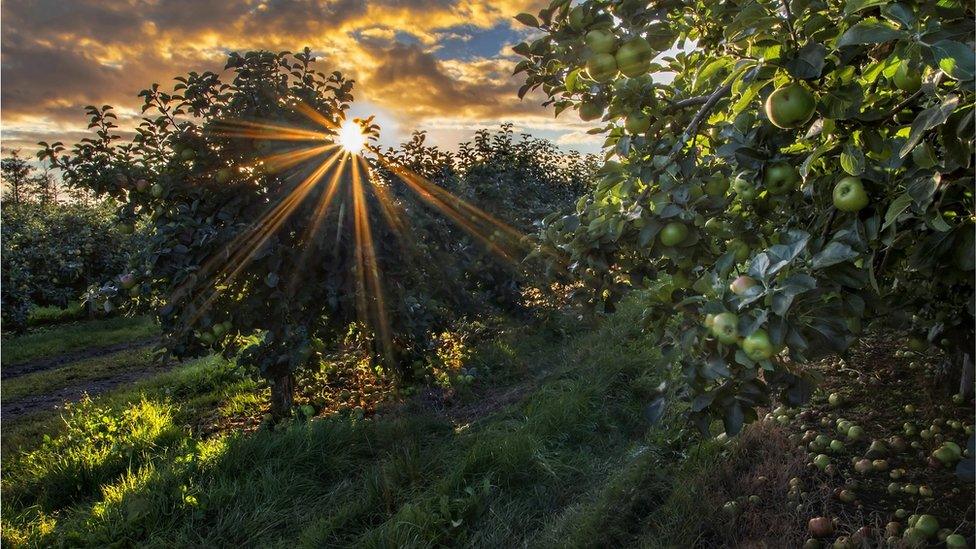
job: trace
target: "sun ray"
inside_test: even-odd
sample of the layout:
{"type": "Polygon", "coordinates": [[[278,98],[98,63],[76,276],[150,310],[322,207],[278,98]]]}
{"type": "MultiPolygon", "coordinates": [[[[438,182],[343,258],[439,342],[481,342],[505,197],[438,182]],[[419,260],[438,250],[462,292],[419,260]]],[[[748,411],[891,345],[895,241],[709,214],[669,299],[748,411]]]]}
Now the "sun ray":
{"type": "Polygon", "coordinates": [[[314,240],[337,194],[349,158],[349,154],[343,154],[340,163],[335,169],[333,174],[304,232],[302,240],[303,244],[303,250],[288,287],[288,294],[293,295],[301,276],[305,272],[304,268],[316,248],[314,240]]]}
{"type": "MultiPolygon", "coordinates": [[[[212,288],[211,294],[200,307],[187,309],[192,319],[186,325],[191,327],[206,311],[224,287],[228,286],[250,262],[255,254],[268,239],[296,208],[325,173],[340,157],[340,151],[335,151],[290,192],[264,214],[251,228],[235,237],[223,250],[213,255],[199,271],[196,281],[201,276],[207,277],[207,281],[198,290],[191,302],[200,298],[207,290],[212,288]]],[[[171,298],[175,302],[183,299],[194,281],[190,281],[176,290],[171,298]]]]}
{"type": "Polygon", "coordinates": [[[323,127],[330,130],[335,131],[339,130],[337,124],[328,119],[323,115],[310,106],[300,101],[294,105],[296,110],[303,114],[309,119],[319,124],[323,127]]]}
{"type": "Polygon", "coordinates": [[[361,311],[362,318],[369,319],[369,291],[373,298],[376,326],[381,345],[388,365],[392,364],[393,358],[392,343],[384,293],[381,281],[374,242],[369,217],[359,164],[352,162],[352,173],[357,273],[357,293],[356,297],[357,311],[361,311]]]}
{"type": "Polygon", "coordinates": [[[226,120],[214,126],[214,132],[221,137],[263,139],[278,141],[321,141],[331,139],[331,135],[323,132],[288,126],[240,120],[226,120]]]}

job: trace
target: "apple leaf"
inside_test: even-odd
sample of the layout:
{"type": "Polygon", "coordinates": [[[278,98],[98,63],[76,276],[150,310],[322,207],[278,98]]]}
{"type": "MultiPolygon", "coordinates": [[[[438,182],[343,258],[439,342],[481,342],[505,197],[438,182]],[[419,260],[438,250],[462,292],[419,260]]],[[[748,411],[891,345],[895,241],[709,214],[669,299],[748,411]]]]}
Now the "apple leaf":
{"type": "Polygon", "coordinates": [[[949,116],[955,110],[959,103],[959,96],[951,95],[940,104],[933,106],[920,112],[912,123],[908,138],[900,150],[899,156],[903,158],[908,155],[921,140],[925,132],[940,125],[945,123],[949,116]]]}
{"type": "Polygon", "coordinates": [[[534,15],[527,13],[521,13],[517,15],[516,14],[515,19],[524,25],[531,27],[537,28],[541,25],[538,20],[534,15]]]}
{"type": "Polygon", "coordinates": [[[853,176],[859,176],[864,172],[865,164],[865,160],[863,152],[851,142],[848,142],[841,153],[840,158],[841,165],[845,172],[853,176]]]}
{"type": "Polygon", "coordinates": [[[956,41],[948,40],[940,40],[929,47],[939,67],[951,78],[961,81],[972,81],[976,73],[976,54],[971,47],[956,41]]]}
{"type": "Polygon", "coordinates": [[[908,193],[904,193],[891,202],[887,211],[882,229],[883,230],[890,226],[894,225],[897,219],[912,203],[912,198],[908,193]]]}
{"type": "Polygon", "coordinates": [[[841,242],[833,241],[811,259],[811,267],[814,269],[820,269],[854,259],[860,255],[850,245],[841,242]]]}
{"type": "Polygon", "coordinates": [[[802,47],[797,53],[795,57],[787,61],[785,65],[786,69],[794,78],[801,79],[814,79],[820,77],[824,67],[827,50],[823,45],[815,42],[811,42],[802,47]]]}
{"type": "Polygon", "coordinates": [[[907,33],[875,18],[870,18],[856,24],[847,30],[837,41],[836,45],[838,48],[855,45],[862,45],[877,44],[899,39],[909,38],[907,33]]]}

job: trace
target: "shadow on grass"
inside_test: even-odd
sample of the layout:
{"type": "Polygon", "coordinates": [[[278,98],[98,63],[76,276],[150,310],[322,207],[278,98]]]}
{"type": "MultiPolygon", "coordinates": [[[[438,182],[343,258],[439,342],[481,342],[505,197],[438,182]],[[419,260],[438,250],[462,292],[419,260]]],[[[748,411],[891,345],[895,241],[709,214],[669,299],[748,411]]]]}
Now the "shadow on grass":
{"type": "MultiPolygon", "coordinates": [[[[470,425],[456,426],[444,414],[412,412],[410,406],[366,420],[333,417],[272,430],[199,439],[177,421],[180,403],[191,395],[176,393],[134,403],[124,409],[141,427],[126,424],[108,450],[95,441],[77,442],[85,449],[55,457],[41,448],[12,463],[13,473],[4,482],[4,545],[43,544],[205,546],[346,546],[381,547],[464,545],[509,546],[526,544],[587,545],[582,536],[607,524],[608,508],[582,505],[607,489],[605,484],[653,454],[659,467],[674,455],[667,448],[680,427],[670,416],[663,427],[647,430],[641,416],[648,388],[669,375],[660,367],[657,349],[638,330],[641,306],[632,302],[594,332],[569,340],[555,337],[525,346],[498,343],[522,362],[547,360],[556,366],[525,399],[470,425]],[[107,451],[112,458],[75,459],[70,456],[98,456],[107,451]],[[552,528],[559,524],[589,524],[587,528],[552,528]],[[45,466],[18,469],[31,460],[45,466]],[[70,487],[77,477],[85,481],[70,487]]],[[[633,510],[641,513],[665,501],[671,485],[662,479],[656,495],[633,510]]],[[[70,428],[52,445],[71,445],[63,440],[86,430],[70,428]]]]}

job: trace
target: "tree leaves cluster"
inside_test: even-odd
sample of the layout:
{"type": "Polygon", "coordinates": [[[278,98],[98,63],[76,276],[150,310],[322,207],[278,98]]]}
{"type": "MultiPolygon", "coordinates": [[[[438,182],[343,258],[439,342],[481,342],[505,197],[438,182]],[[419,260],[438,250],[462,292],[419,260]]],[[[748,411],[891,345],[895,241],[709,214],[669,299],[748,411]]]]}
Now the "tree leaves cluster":
{"type": "Polygon", "coordinates": [[[557,113],[574,110],[595,125],[590,133],[604,135],[605,160],[594,189],[571,210],[546,218],[545,238],[571,256],[578,276],[589,285],[591,304],[609,309],[624,292],[642,287],[650,297],[645,320],[683,374],[681,388],[695,423],[705,431],[718,418],[732,435],[776,394],[793,405],[808,397],[814,380],[802,364],[826,353],[843,354],[869,322],[907,328],[954,353],[956,370],[972,367],[973,329],[974,206],[973,202],[974,58],[972,6],[962,2],[775,0],[588,0],[574,5],[566,0],[555,0],[537,15],[522,14],[517,20],[539,30],[534,40],[513,47],[524,59],[514,69],[527,80],[519,95],[540,88],[557,113]],[[769,95],[789,84],[813,98],[811,117],[785,129],[770,123],[769,95]],[[655,55],[627,76],[592,75],[594,55],[609,50],[621,66],[621,45],[642,39],[655,55]],[[720,343],[710,324],[722,312],[737,318],[738,343],[720,343]],[[848,176],[866,193],[866,206],[836,198],[851,188],[839,185],[848,176]],[[768,358],[753,360],[744,351],[767,338],[771,348],[768,358]],[[736,293],[729,286],[736,276],[749,276],[755,284],[736,293]],[[661,231],[687,235],[672,246],[661,231]]]}

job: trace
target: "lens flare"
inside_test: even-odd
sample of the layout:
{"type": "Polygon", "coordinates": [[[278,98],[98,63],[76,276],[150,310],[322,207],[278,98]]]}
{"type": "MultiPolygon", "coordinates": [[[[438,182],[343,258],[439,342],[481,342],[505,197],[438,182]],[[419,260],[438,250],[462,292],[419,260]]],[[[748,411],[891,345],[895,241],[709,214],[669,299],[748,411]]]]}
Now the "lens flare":
{"type": "Polygon", "coordinates": [[[363,133],[362,128],[358,122],[354,120],[351,121],[347,120],[342,123],[337,136],[337,141],[344,150],[354,155],[358,155],[363,149],[366,143],[366,137],[363,133]]]}

